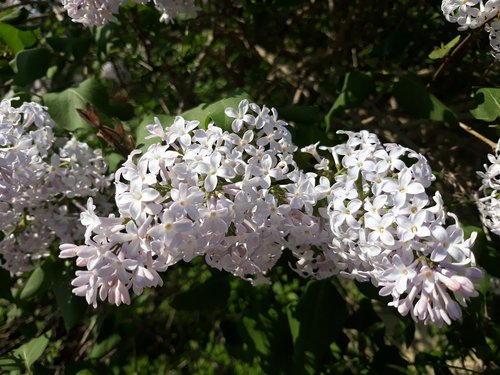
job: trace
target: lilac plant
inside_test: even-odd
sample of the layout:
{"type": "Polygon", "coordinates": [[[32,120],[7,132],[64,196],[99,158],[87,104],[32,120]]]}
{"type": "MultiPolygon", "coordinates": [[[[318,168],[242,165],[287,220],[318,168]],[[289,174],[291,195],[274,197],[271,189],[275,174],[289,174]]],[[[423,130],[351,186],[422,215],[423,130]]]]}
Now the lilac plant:
{"type": "MultiPolygon", "coordinates": [[[[115,16],[118,12],[120,7],[130,1],[128,0],[60,0],[69,17],[75,22],[81,23],[87,26],[102,26],[110,22],[116,22],[115,16]]],[[[193,0],[153,0],[154,5],[161,14],[160,21],[164,22],[168,22],[180,14],[192,16],[196,14],[196,8],[193,0]]],[[[130,0],[132,1],[139,4],[147,4],[149,0],[130,0]]]]}
{"type": "Polygon", "coordinates": [[[349,138],[346,143],[328,149],[335,161],[337,171],[332,184],[332,199],[328,207],[328,214],[333,239],[326,255],[343,267],[341,275],[361,281],[370,281],[380,288],[379,295],[392,297],[390,305],[396,307],[402,315],[410,314],[415,321],[432,322],[439,326],[461,317],[460,305],[465,306],[467,299],[478,295],[473,283],[482,277],[482,272],[476,267],[474,255],[471,250],[476,234],[466,239],[455,215],[445,211],[439,191],[430,197],[427,192],[434,178],[430,167],[425,157],[414,151],[396,144],[382,145],[375,135],[362,130],[358,133],[344,132],[349,138]]]}
{"type": "Polygon", "coordinates": [[[53,133],[54,122],[43,107],[35,103],[23,103],[18,109],[12,106],[13,98],[0,101],[0,231],[5,235],[0,242],[0,254],[3,258],[2,267],[14,273],[26,271],[32,268],[33,261],[48,255],[51,245],[56,239],[60,242],[78,240],[83,234],[78,223],[78,214],[73,214],[74,202],[81,198],[95,196],[99,191],[109,187],[111,181],[106,174],[107,165],[100,151],[91,149],[87,144],[79,142],[73,137],[69,139],[57,139],[53,133]]]}
{"type": "Polygon", "coordinates": [[[478,296],[473,282],[482,277],[471,250],[475,235],[466,240],[455,215],[446,213],[439,192],[430,198],[426,192],[434,178],[427,160],[416,152],[395,144],[382,145],[374,134],[345,132],[350,137],[346,143],[333,147],[319,147],[331,155],[330,159],[321,157],[315,144],[301,150],[314,155],[316,173],[306,172],[298,168],[293,156],[296,150],[285,122],[279,119],[276,110],[242,101],[237,109],[227,108],[225,114],[233,119],[230,133],[210,123],[207,129],[199,129],[199,122],[177,117],[172,125],[166,128],[157,120],[147,127],[151,138],[160,138],[143,154],[136,149],[115,175],[116,199],[119,216],[98,217],[91,199],[81,217],[86,229],[84,245],[67,243],[60,246],[60,258],[76,257],[79,269],[73,282],[75,294],[86,297],[88,303],[96,306],[99,299],[118,305],[130,302],[130,290],[139,295],[146,288],[163,284],[159,274],[181,260],[188,262],[197,256],[203,256],[208,265],[256,283],[268,282],[267,275],[286,248],[298,259],[293,268],[301,275],[321,279],[337,275],[368,281],[381,288],[380,294],[392,296],[391,304],[403,315],[409,314],[416,320],[440,325],[459,318],[468,298],[478,296]]]}
{"type": "Polygon", "coordinates": [[[476,29],[484,26],[486,31],[489,33],[490,45],[492,49],[492,54],[496,60],[500,60],[500,25],[498,17],[500,10],[500,0],[488,0],[485,2],[482,0],[443,0],[441,7],[443,14],[448,21],[459,25],[458,30],[463,31],[469,29],[476,29]]]}
{"type": "Polygon", "coordinates": [[[493,233],[500,236],[500,141],[499,139],[494,155],[489,153],[488,158],[490,165],[484,164],[485,172],[478,172],[478,174],[482,179],[482,184],[479,190],[482,192],[482,196],[478,198],[477,203],[480,214],[484,225],[493,233]]]}

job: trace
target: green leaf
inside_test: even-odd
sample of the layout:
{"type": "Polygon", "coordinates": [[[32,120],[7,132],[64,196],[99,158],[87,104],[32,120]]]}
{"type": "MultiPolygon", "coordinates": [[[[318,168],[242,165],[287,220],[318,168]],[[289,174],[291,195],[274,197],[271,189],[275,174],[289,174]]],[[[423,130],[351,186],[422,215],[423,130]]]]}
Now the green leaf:
{"type": "Polygon", "coordinates": [[[201,126],[206,128],[209,122],[213,121],[215,125],[225,130],[230,130],[233,119],[226,116],[224,111],[228,107],[232,107],[237,110],[240,102],[244,99],[249,99],[249,95],[242,91],[238,91],[227,98],[211,104],[202,104],[181,114],[186,120],[199,120],[201,126]]]}
{"type": "Polygon", "coordinates": [[[325,118],[326,128],[330,130],[332,117],[346,109],[358,106],[365,100],[374,89],[373,79],[368,75],[356,72],[348,72],[345,77],[342,88],[337,98],[333,104],[325,118]]]}
{"type": "Polygon", "coordinates": [[[322,122],[322,117],[319,108],[314,106],[287,106],[283,107],[277,107],[278,114],[280,119],[287,121],[291,121],[300,124],[317,124],[322,122]]]}
{"type": "Polygon", "coordinates": [[[35,32],[31,31],[26,31],[20,30],[9,24],[0,21],[0,40],[4,42],[9,48],[15,54],[24,49],[32,46],[36,43],[37,39],[35,32]]]}
{"type": "Polygon", "coordinates": [[[2,268],[0,268],[0,298],[3,298],[8,300],[12,300],[12,296],[11,289],[9,289],[13,286],[14,282],[13,278],[10,277],[10,273],[6,270],[2,268]]]}
{"type": "MultiPolygon", "coordinates": [[[[225,130],[230,130],[233,119],[228,118],[225,114],[225,108],[230,107],[237,109],[241,100],[250,98],[247,94],[242,91],[238,91],[228,98],[216,102],[211,104],[201,104],[198,106],[180,114],[184,119],[191,121],[200,121],[200,128],[206,128],[211,121],[212,121],[218,126],[225,130]]],[[[145,117],[137,128],[135,133],[137,144],[142,145],[140,148],[145,151],[152,144],[159,142],[159,138],[155,138],[147,140],[144,138],[150,134],[145,128],[145,126],[154,123],[154,118],[157,117],[160,121],[164,128],[171,126],[175,119],[175,116],[161,115],[149,115],[145,117]]]]}
{"type": "Polygon", "coordinates": [[[178,294],[173,300],[171,306],[178,310],[211,310],[225,308],[230,292],[230,285],[227,275],[216,271],[208,280],[200,284],[194,286],[185,292],[178,294]]]}
{"type": "Polygon", "coordinates": [[[36,48],[32,49],[28,49],[20,51],[15,58],[17,70],[17,74],[14,80],[14,84],[22,86],[30,84],[37,79],[43,77],[46,73],[50,65],[50,59],[51,55],[48,49],[44,48],[36,48]]]}
{"type": "Polygon", "coordinates": [[[423,118],[445,123],[449,125],[456,124],[457,120],[455,115],[450,109],[431,93],[427,91],[425,87],[420,81],[416,75],[411,74],[402,77],[394,84],[393,93],[400,107],[410,115],[417,118],[423,118]]]}
{"type": "Polygon", "coordinates": [[[491,122],[495,121],[500,115],[500,88],[482,88],[477,90],[474,96],[477,105],[475,109],[471,110],[470,112],[476,119],[491,122]]]}
{"type": "Polygon", "coordinates": [[[14,355],[21,358],[23,360],[25,367],[29,370],[34,362],[42,355],[49,342],[50,332],[46,332],[46,333],[39,337],[31,340],[29,342],[14,350],[14,355]]]}
{"type": "Polygon", "coordinates": [[[255,346],[255,350],[264,355],[264,356],[268,356],[270,353],[271,346],[265,330],[261,326],[257,321],[251,318],[244,316],[241,322],[246,334],[250,339],[255,346]]]}
{"type": "Polygon", "coordinates": [[[22,370],[23,366],[23,362],[18,358],[14,356],[12,354],[8,357],[0,358],[0,369],[4,371],[18,371],[22,370]]]}
{"type": "Polygon", "coordinates": [[[55,51],[64,53],[72,55],[75,59],[79,60],[84,57],[87,53],[90,46],[92,42],[92,38],[76,37],[47,37],[47,42],[55,51]]]}
{"type": "Polygon", "coordinates": [[[80,109],[84,108],[88,102],[92,103],[96,108],[105,111],[108,105],[108,97],[105,87],[99,81],[94,78],[90,78],[80,83],[76,88],[70,88],[58,93],[51,93],[44,95],[43,99],[45,104],[48,108],[50,114],[57,124],[69,130],[74,130],[80,128],[84,128],[89,126],[79,115],[76,109],[80,109]]]}
{"type": "Polygon", "coordinates": [[[311,369],[316,369],[322,358],[328,351],[330,345],[341,332],[345,321],[347,317],[347,312],[344,301],[332,283],[328,279],[323,281],[313,281],[308,283],[305,293],[302,297],[297,305],[295,312],[295,318],[300,324],[298,337],[296,338],[294,348],[294,364],[296,368],[304,367],[304,371],[311,373],[311,369]]]}
{"type": "Polygon", "coordinates": [[[2,12],[0,12],[0,22],[4,22],[10,24],[18,24],[25,21],[28,17],[30,13],[24,8],[22,8],[16,7],[18,8],[14,8],[8,9],[2,12]]]}
{"type": "Polygon", "coordinates": [[[20,294],[19,299],[24,300],[28,299],[34,295],[38,292],[43,283],[45,278],[45,274],[44,270],[40,267],[38,267],[32,272],[20,294]]]}
{"type": "Polygon", "coordinates": [[[163,127],[166,128],[172,125],[174,121],[175,117],[173,116],[163,115],[149,115],[145,116],[135,131],[136,142],[139,147],[142,151],[146,151],[149,146],[153,144],[162,141],[158,138],[144,139],[151,134],[146,130],[146,126],[155,123],[155,117],[158,119],[163,127]]]}
{"type": "Polygon", "coordinates": [[[291,304],[286,307],[287,320],[289,325],[289,327],[293,342],[295,344],[299,336],[300,328],[300,322],[294,317],[296,306],[296,304],[291,304]]]}
{"type": "Polygon", "coordinates": [[[47,263],[46,267],[48,275],[57,275],[57,277],[51,277],[51,286],[56,299],[57,307],[60,309],[66,331],[69,332],[82,318],[86,310],[87,306],[83,299],[74,295],[72,292],[71,282],[74,277],[73,273],[66,267],[62,263],[57,261],[50,262],[52,263],[47,263]]]}
{"type": "Polygon", "coordinates": [[[438,48],[434,49],[428,56],[429,58],[434,60],[443,58],[450,53],[453,48],[458,44],[461,38],[461,35],[458,35],[452,40],[446,44],[442,45],[438,48]]]}
{"type": "Polygon", "coordinates": [[[112,350],[119,344],[121,340],[121,336],[118,334],[112,334],[111,336],[98,343],[95,344],[90,353],[89,356],[90,359],[98,359],[109,353],[112,350]]]}

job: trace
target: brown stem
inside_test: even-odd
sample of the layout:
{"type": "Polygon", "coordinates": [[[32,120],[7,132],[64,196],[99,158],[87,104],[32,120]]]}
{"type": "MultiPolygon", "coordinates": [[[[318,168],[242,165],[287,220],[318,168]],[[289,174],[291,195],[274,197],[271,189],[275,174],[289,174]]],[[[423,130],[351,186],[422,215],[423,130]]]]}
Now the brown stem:
{"type": "Polygon", "coordinates": [[[467,125],[461,122],[459,122],[459,126],[467,132],[490,146],[494,151],[496,147],[496,143],[492,141],[476,131],[474,129],[467,125]]]}
{"type": "Polygon", "coordinates": [[[431,87],[438,77],[450,64],[454,59],[468,44],[471,41],[473,33],[469,33],[445,58],[433,75],[430,82],[427,84],[427,88],[431,87]]]}

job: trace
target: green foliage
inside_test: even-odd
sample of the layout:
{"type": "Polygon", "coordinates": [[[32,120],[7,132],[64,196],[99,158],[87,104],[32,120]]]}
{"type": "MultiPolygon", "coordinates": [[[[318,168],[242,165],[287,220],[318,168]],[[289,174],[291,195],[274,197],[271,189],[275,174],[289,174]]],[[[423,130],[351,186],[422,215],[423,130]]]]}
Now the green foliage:
{"type": "Polygon", "coordinates": [[[37,37],[35,32],[30,30],[24,31],[17,28],[7,23],[0,22],[0,38],[9,48],[14,55],[26,48],[32,47],[37,41],[37,37]]]}
{"type": "Polygon", "coordinates": [[[42,267],[37,267],[31,274],[24,286],[19,296],[20,300],[28,299],[35,295],[39,291],[43,284],[45,279],[45,273],[42,267]]]}
{"type": "Polygon", "coordinates": [[[447,56],[459,42],[461,38],[460,34],[453,39],[449,42],[445,44],[442,43],[441,46],[435,49],[429,54],[429,58],[434,60],[441,59],[447,56]]]}
{"type": "Polygon", "coordinates": [[[432,94],[428,92],[418,79],[418,78],[413,75],[402,76],[394,85],[393,93],[398,103],[403,109],[407,113],[417,118],[429,119],[434,121],[441,122],[449,125],[457,122],[456,116],[453,113],[448,107],[432,94]]]}
{"type": "Polygon", "coordinates": [[[105,87],[99,81],[94,78],[90,78],[80,83],[77,87],[67,89],[58,93],[51,93],[47,94],[43,97],[44,103],[48,108],[51,116],[58,125],[69,130],[75,130],[79,128],[84,128],[89,126],[80,116],[76,110],[85,108],[87,103],[94,105],[97,109],[104,110],[108,109],[108,96],[105,87]]]}
{"type": "Polygon", "coordinates": [[[46,73],[50,65],[50,58],[51,58],[49,50],[45,48],[35,48],[31,49],[26,49],[18,52],[15,58],[16,64],[16,75],[13,82],[17,85],[24,86],[32,83],[37,79],[43,77],[46,73]]]}
{"type": "Polygon", "coordinates": [[[331,126],[331,118],[348,108],[359,106],[368,96],[374,90],[374,83],[370,76],[361,73],[353,72],[348,72],[345,77],[342,88],[340,92],[325,118],[325,120],[327,131],[331,126]]]}
{"type": "Polygon", "coordinates": [[[496,120],[500,115],[500,88],[481,88],[475,92],[474,96],[477,107],[470,111],[471,113],[476,119],[488,122],[492,122],[496,120]]]}

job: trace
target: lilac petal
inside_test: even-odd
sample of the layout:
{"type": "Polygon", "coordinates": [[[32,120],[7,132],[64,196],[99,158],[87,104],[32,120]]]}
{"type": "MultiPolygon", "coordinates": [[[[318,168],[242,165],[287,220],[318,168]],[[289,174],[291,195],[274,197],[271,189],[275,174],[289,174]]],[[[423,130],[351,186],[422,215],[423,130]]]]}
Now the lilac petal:
{"type": "Polygon", "coordinates": [[[416,183],[416,182],[408,185],[405,189],[408,194],[419,194],[425,192],[425,188],[420,183],[416,183]]]}
{"type": "Polygon", "coordinates": [[[141,196],[142,194],[142,199],[140,199],[144,202],[151,202],[157,199],[160,195],[160,193],[154,189],[152,188],[147,188],[143,190],[142,189],[141,196]]]}
{"type": "Polygon", "coordinates": [[[441,246],[438,246],[432,251],[431,256],[431,260],[434,262],[440,262],[444,260],[446,258],[448,254],[446,250],[441,246]]]}

